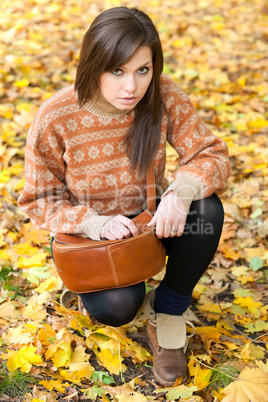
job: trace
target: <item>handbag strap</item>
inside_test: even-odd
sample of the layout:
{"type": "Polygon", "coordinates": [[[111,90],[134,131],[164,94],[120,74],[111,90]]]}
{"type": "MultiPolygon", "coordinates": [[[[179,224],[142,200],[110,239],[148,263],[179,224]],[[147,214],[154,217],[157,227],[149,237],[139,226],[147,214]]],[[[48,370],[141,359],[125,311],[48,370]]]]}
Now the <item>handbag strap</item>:
{"type": "Polygon", "coordinates": [[[147,207],[149,211],[153,214],[155,213],[156,209],[156,193],[155,186],[154,169],[154,165],[153,160],[147,170],[146,178],[147,184],[147,207]]]}

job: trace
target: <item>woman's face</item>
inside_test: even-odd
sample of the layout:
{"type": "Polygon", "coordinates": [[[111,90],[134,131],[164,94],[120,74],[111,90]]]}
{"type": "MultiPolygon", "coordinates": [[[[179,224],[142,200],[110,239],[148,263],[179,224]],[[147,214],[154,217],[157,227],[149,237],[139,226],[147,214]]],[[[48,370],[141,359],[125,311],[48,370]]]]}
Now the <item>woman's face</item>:
{"type": "Polygon", "coordinates": [[[100,90],[104,98],[110,103],[118,109],[123,110],[127,109],[129,110],[133,109],[144,96],[150,84],[153,73],[152,52],[149,46],[144,46],[139,48],[132,58],[124,65],[119,67],[113,71],[104,72],[100,77],[100,90]]]}

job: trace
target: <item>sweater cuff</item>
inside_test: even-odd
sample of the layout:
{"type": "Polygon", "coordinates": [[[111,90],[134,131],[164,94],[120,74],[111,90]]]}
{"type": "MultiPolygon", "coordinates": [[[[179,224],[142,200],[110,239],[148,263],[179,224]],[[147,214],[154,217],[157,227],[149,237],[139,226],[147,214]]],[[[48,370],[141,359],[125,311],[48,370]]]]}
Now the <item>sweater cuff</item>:
{"type": "Polygon", "coordinates": [[[197,175],[196,176],[191,174],[179,172],[175,180],[168,188],[162,196],[163,198],[169,191],[173,190],[184,206],[188,212],[189,212],[192,201],[201,199],[205,197],[204,192],[204,186],[201,177],[197,175]]]}
{"type": "Polygon", "coordinates": [[[101,230],[103,226],[108,220],[112,218],[112,216],[94,215],[88,219],[84,222],[78,225],[78,227],[79,233],[84,234],[93,240],[99,241],[101,240],[100,235],[101,230]]]}

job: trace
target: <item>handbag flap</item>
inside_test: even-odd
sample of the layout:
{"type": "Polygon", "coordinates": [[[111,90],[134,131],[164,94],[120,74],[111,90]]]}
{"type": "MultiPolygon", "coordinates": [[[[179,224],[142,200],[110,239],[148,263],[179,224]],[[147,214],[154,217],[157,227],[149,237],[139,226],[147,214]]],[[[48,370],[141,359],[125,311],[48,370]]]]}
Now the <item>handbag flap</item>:
{"type": "MultiPolygon", "coordinates": [[[[82,237],[82,236],[70,234],[57,233],[54,238],[56,242],[63,244],[69,245],[81,244],[88,245],[92,244],[96,245],[96,241],[91,239],[82,237]]],[[[139,231],[139,234],[143,233],[151,229],[152,228],[148,228],[147,223],[149,223],[152,218],[152,214],[147,209],[132,219],[139,231]]],[[[121,240],[116,240],[112,242],[116,242],[121,240]]],[[[102,241],[106,242],[109,240],[104,240],[102,241]]]]}

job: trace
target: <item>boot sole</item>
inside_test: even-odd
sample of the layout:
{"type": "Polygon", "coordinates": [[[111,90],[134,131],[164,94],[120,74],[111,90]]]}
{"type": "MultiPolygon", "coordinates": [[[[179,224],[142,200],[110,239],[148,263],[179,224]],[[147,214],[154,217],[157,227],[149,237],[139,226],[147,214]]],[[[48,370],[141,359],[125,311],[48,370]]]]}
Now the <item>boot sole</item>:
{"type": "MultiPolygon", "coordinates": [[[[153,367],[153,374],[157,382],[162,385],[170,387],[174,385],[177,379],[174,381],[170,382],[162,380],[157,374],[154,369],[153,367]]],[[[184,377],[179,385],[181,385],[187,382],[188,378],[189,378],[189,374],[187,373],[185,377],[184,377]]]]}

